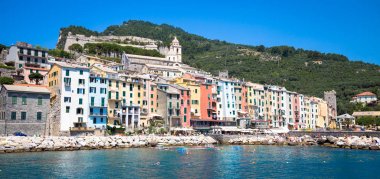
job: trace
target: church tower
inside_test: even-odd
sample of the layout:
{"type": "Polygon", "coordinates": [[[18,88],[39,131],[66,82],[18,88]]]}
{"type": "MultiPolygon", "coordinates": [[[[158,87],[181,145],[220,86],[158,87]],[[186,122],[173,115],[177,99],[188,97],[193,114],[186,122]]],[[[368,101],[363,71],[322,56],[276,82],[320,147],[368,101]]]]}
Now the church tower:
{"type": "Polygon", "coordinates": [[[177,37],[174,37],[173,42],[172,40],[171,44],[169,48],[169,51],[166,56],[166,59],[170,61],[179,62],[177,63],[182,63],[182,46],[180,45],[178,40],[177,37]]]}

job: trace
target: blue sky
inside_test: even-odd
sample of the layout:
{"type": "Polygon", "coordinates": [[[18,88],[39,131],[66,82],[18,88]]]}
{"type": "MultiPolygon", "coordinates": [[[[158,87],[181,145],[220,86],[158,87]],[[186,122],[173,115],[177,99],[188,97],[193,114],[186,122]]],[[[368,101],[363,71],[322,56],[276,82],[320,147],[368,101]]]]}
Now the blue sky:
{"type": "Polygon", "coordinates": [[[112,1],[83,0],[49,1],[28,0],[10,1],[0,0],[2,15],[0,23],[0,43],[10,45],[18,41],[24,41],[50,48],[54,48],[57,41],[59,28],[71,25],[80,25],[93,30],[102,31],[108,26],[118,24],[131,19],[138,20],[144,20],[159,24],[166,23],[182,28],[186,31],[213,39],[218,39],[241,44],[273,46],[280,45],[289,45],[306,49],[343,54],[354,60],[362,60],[366,62],[380,64],[380,1],[350,0],[310,0],[306,1],[298,0],[278,0],[268,1],[262,0],[240,1],[152,1],[148,0],[142,1],[112,1]]]}

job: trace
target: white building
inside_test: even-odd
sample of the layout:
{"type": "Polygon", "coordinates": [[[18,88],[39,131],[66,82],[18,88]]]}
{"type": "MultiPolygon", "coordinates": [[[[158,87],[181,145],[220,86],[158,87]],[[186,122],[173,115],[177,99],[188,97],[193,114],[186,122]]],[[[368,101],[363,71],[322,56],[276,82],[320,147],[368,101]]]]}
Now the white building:
{"type": "Polygon", "coordinates": [[[300,106],[299,105],[300,112],[299,117],[300,115],[299,121],[299,125],[298,123],[299,127],[297,128],[302,129],[306,129],[306,115],[305,102],[304,95],[300,94],[299,96],[300,106]]]}
{"type": "Polygon", "coordinates": [[[121,122],[124,127],[125,125],[126,131],[133,131],[134,129],[138,129],[138,128],[140,125],[140,107],[139,105],[123,104],[119,113],[121,114],[121,122]]]}
{"type": "Polygon", "coordinates": [[[89,111],[90,110],[89,105],[89,69],[86,67],[74,64],[71,64],[63,62],[55,62],[54,64],[48,73],[49,79],[48,77],[49,88],[53,91],[53,97],[55,96],[60,104],[59,125],[60,132],[70,132],[76,130],[80,130],[88,127],[89,111]]]}
{"type": "Polygon", "coordinates": [[[161,47],[158,51],[166,57],[156,57],[139,55],[127,54],[123,54],[122,56],[121,63],[125,66],[124,70],[125,69],[133,71],[141,71],[142,68],[147,64],[165,66],[174,66],[177,64],[182,64],[182,49],[177,38],[174,38],[174,39],[171,44],[170,47],[161,47]]]}
{"type": "Polygon", "coordinates": [[[228,79],[222,78],[218,78],[216,84],[217,82],[217,116],[218,120],[231,121],[236,121],[237,117],[236,106],[235,101],[234,86],[233,84],[234,82],[228,79]]]}
{"type": "Polygon", "coordinates": [[[21,68],[27,65],[27,66],[44,68],[48,68],[51,66],[48,62],[48,54],[47,50],[42,49],[38,49],[29,44],[22,42],[17,42],[16,45],[11,46],[6,57],[5,61],[8,62],[13,61],[15,64],[16,69],[21,68]]]}
{"type": "Polygon", "coordinates": [[[358,94],[354,97],[353,98],[352,102],[363,103],[368,103],[375,102],[377,101],[377,97],[374,93],[370,92],[366,91],[368,92],[365,92],[358,94]]]}

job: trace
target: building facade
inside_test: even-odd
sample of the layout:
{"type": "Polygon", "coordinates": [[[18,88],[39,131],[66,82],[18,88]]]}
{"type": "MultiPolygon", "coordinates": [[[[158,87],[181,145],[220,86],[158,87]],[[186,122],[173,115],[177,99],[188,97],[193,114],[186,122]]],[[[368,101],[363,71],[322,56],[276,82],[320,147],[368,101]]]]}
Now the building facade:
{"type": "Polygon", "coordinates": [[[0,96],[0,135],[12,135],[16,132],[20,132],[29,136],[40,136],[49,135],[46,128],[48,127],[47,122],[47,118],[50,108],[50,92],[45,86],[25,85],[3,85],[1,89],[0,96]]]}

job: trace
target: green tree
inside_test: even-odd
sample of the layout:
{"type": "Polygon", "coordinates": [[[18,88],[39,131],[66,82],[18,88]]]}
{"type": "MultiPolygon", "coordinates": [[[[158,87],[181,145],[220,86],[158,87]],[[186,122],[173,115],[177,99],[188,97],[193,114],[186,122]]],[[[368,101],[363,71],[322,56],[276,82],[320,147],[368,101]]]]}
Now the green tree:
{"type": "Polygon", "coordinates": [[[49,55],[50,55],[54,57],[69,58],[71,58],[71,54],[67,52],[63,51],[65,50],[56,49],[52,49],[48,51],[49,55]]]}
{"type": "Polygon", "coordinates": [[[37,86],[42,79],[43,81],[43,75],[42,75],[39,73],[32,73],[29,75],[29,79],[36,82],[35,83],[37,86]]]}
{"type": "Polygon", "coordinates": [[[14,83],[14,80],[12,78],[8,77],[0,77],[0,84],[6,84],[10,85],[14,83]]]}
{"type": "Polygon", "coordinates": [[[7,48],[5,45],[1,44],[0,45],[0,54],[2,50],[7,48]]]}
{"type": "Polygon", "coordinates": [[[68,47],[69,50],[74,52],[81,53],[83,52],[83,47],[79,44],[75,43],[68,47]]]}

